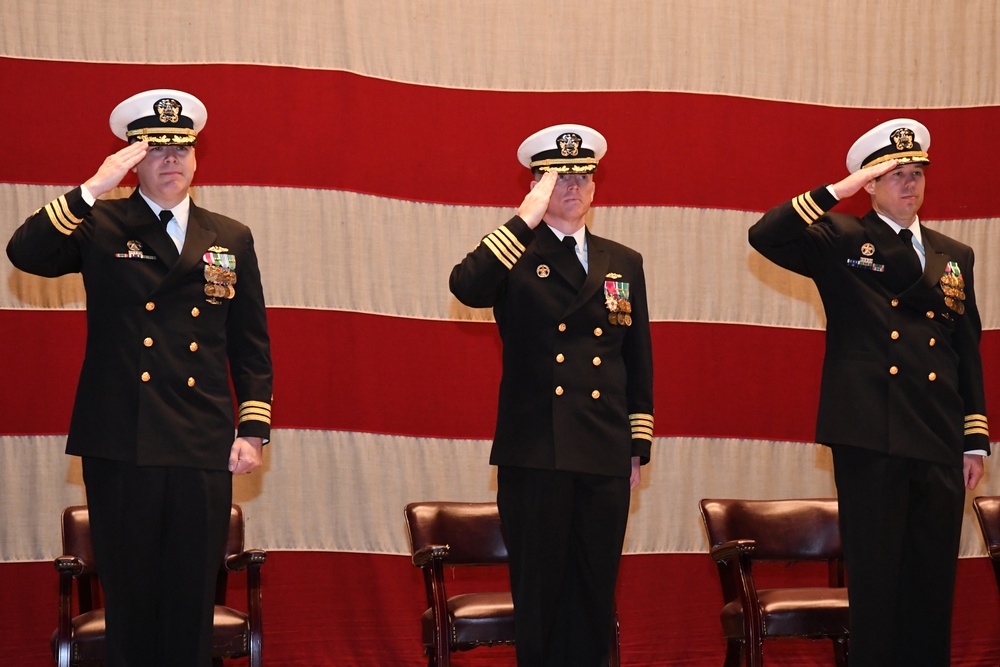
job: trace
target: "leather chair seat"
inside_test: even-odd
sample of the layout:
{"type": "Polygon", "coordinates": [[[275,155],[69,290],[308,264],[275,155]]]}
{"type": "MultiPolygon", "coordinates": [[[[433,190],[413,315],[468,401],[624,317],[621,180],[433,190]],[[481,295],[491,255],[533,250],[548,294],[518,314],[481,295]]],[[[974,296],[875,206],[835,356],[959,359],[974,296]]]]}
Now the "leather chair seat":
{"type": "MultiPolygon", "coordinates": [[[[765,636],[794,637],[825,637],[848,634],[849,622],[849,611],[847,590],[827,587],[818,588],[764,589],[757,591],[762,613],[765,636]]],[[[727,637],[738,638],[743,636],[743,613],[739,600],[734,600],[722,607],[721,618],[724,632],[727,637]]]]}
{"type": "MultiPolygon", "coordinates": [[[[513,602],[510,593],[474,593],[456,595],[447,601],[448,612],[452,619],[452,642],[459,646],[472,646],[502,644],[514,644],[513,602]]],[[[422,616],[423,640],[425,646],[432,646],[435,626],[432,610],[428,608],[422,616]]]]}
{"type": "MultiPolygon", "coordinates": [[[[89,661],[98,664],[104,659],[105,614],[103,608],[81,614],[73,619],[73,632],[72,653],[76,662],[85,663],[89,661]]],[[[51,646],[54,653],[57,643],[58,631],[53,631],[51,638],[51,646]]]]}
{"type": "MultiPolygon", "coordinates": [[[[213,657],[223,658],[248,654],[247,615],[228,607],[216,605],[214,613],[213,657]]],[[[105,612],[103,608],[87,612],[73,618],[73,635],[72,653],[74,657],[74,664],[91,661],[98,664],[103,660],[104,652],[105,622],[105,612]]],[[[51,646],[54,652],[57,643],[58,631],[53,631],[51,638],[51,646]]]]}
{"type": "Polygon", "coordinates": [[[213,657],[226,657],[247,655],[249,651],[248,640],[248,618],[246,614],[229,607],[216,605],[214,612],[213,648],[213,657]]]}

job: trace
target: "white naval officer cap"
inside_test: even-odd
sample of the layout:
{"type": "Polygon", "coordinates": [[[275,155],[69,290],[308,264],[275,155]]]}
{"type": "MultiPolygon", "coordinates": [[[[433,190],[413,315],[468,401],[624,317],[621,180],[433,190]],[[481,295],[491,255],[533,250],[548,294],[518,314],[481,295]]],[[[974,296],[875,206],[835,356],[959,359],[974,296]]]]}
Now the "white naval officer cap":
{"type": "Polygon", "coordinates": [[[207,123],[207,108],[197,97],[182,91],[170,89],[153,89],[133,95],[116,106],[110,117],[111,130],[115,135],[129,143],[145,141],[152,145],[176,145],[195,146],[197,135],[207,123]]]}
{"type": "Polygon", "coordinates": [[[924,125],[915,120],[906,118],[898,118],[884,122],[862,135],[848,151],[846,165],[851,174],[862,168],[894,159],[898,160],[899,164],[918,163],[929,164],[928,150],[930,145],[930,133],[924,125]]]}
{"type": "Polygon", "coordinates": [[[607,151],[607,140],[599,132],[587,126],[576,124],[561,124],[548,127],[536,132],[523,141],[517,152],[519,162],[534,171],[583,174],[596,171],[598,163],[607,151]]]}

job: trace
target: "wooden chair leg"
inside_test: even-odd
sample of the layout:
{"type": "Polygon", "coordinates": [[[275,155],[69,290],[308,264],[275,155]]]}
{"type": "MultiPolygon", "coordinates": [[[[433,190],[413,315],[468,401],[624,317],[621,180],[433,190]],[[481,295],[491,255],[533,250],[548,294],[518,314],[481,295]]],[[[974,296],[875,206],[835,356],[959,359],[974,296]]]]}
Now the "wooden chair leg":
{"type": "Polygon", "coordinates": [[[620,667],[620,625],[617,611],[615,609],[611,631],[611,643],[610,650],[609,667],[620,667]]]}
{"type": "Polygon", "coordinates": [[[837,667],[848,667],[849,640],[847,638],[839,637],[833,639],[835,663],[837,667]]]}
{"type": "Polygon", "coordinates": [[[735,639],[729,639],[727,642],[727,652],[725,660],[724,667],[740,667],[740,663],[742,655],[742,642],[735,639]]]}

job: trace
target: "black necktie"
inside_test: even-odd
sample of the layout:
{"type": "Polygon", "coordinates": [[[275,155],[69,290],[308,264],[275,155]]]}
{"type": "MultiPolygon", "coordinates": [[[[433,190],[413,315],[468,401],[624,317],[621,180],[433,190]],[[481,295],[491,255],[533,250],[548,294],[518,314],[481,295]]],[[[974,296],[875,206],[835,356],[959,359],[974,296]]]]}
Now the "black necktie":
{"type": "Polygon", "coordinates": [[[912,243],[913,234],[910,229],[904,228],[899,231],[898,236],[905,248],[905,252],[903,254],[904,260],[902,268],[904,274],[910,282],[915,282],[922,275],[922,270],[917,253],[912,243]]]}
{"type": "Polygon", "coordinates": [[[562,242],[570,252],[573,258],[573,263],[579,270],[569,276],[570,280],[574,281],[577,286],[582,286],[586,279],[586,271],[581,263],[576,251],[577,243],[575,237],[567,235],[563,238],[562,242]]]}
{"type": "Polygon", "coordinates": [[[171,210],[167,209],[163,209],[159,214],[159,218],[165,228],[169,222],[174,216],[171,210]]]}

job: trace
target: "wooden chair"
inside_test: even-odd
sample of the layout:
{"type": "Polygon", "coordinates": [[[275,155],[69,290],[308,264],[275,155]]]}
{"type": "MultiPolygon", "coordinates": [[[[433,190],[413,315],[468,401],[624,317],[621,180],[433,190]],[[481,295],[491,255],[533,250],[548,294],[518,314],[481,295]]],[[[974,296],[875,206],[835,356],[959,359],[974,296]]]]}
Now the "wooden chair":
{"type": "Polygon", "coordinates": [[[982,496],[974,498],[974,506],[992,564],[999,593],[1000,591],[1000,496],[982,496]]]}
{"type": "MultiPolygon", "coordinates": [[[[59,624],[52,636],[51,645],[58,667],[80,667],[103,664],[105,621],[98,578],[99,568],[94,558],[90,534],[89,512],[87,506],[70,506],[62,512],[62,541],[64,554],[53,562],[59,574],[59,624]],[[73,615],[73,584],[76,580],[78,615],[73,615]]],[[[266,558],[266,552],[258,549],[244,550],[244,519],[241,507],[234,504],[231,509],[229,532],[216,587],[215,627],[213,641],[213,663],[220,666],[224,658],[248,656],[250,667],[262,667],[262,623],[260,569],[266,558]],[[246,570],[247,582],[247,612],[225,606],[228,573],[246,570]]]]}
{"type": "MultiPolygon", "coordinates": [[[[506,566],[508,557],[503,537],[496,503],[419,502],[406,505],[405,512],[413,564],[422,570],[428,607],[422,616],[422,639],[429,667],[450,667],[451,653],[486,646],[515,644],[513,604],[510,592],[483,592],[460,594],[449,597],[446,588],[445,567],[494,565],[506,566]]],[[[617,611],[613,619],[610,667],[619,667],[619,639],[617,611]]]]}
{"type": "Polygon", "coordinates": [[[737,667],[744,656],[747,667],[760,667],[763,663],[763,642],[767,639],[789,637],[832,640],[836,664],[840,667],[847,666],[849,610],[839,529],[837,501],[833,499],[789,500],[738,500],[704,499],[700,504],[710,543],[710,554],[717,564],[724,598],[721,620],[727,643],[726,667],[737,667]],[[828,587],[757,589],[752,566],[755,561],[826,561],[828,565],[828,587]]]}

